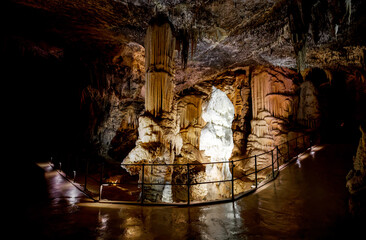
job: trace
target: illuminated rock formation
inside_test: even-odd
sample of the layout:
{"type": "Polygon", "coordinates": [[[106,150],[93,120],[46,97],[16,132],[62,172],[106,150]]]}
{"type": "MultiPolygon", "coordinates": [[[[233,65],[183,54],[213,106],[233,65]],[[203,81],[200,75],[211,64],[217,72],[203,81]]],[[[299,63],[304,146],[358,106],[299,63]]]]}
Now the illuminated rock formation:
{"type": "Polygon", "coordinates": [[[156,117],[163,112],[170,112],[174,95],[173,92],[174,86],[173,82],[174,66],[174,60],[175,40],[172,33],[171,25],[165,17],[159,16],[152,19],[150,24],[147,30],[145,42],[146,60],[145,58],[146,76],[146,87],[145,104],[146,110],[156,117]]]}
{"type": "Polygon", "coordinates": [[[202,119],[202,97],[194,95],[188,95],[183,97],[179,100],[178,107],[178,112],[180,120],[180,132],[185,143],[188,143],[197,148],[199,148],[199,144],[200,134],[203,122],[202,119]]]}
{"type": "Polygon", "coordinates": [[[138,119],[144,109],[142,91],[144,83],[145,73],[145,69],[144,65],[145,59],[145,51],[144,47],[136,43],[130,42],[121,46],[118,53],[113,57],[112,62],[105,71],[105,76],[100,76],[98,70],[98,66],[93,66],[94,72],[89,73],[96,75],[94,83],[87,86],[82,90],[80,104],[81,111],[88,115],[88,132],[84,134],[90,135],[90,141],[94,144],[93,149],[96,149],[100,157],[111,160],[123,159],[135,145],[137,138],[138,119]]]}
{"type": "MultiPolygon", "coordinates": [[[[257,159],[257,168],[260,169],[271,164],[271,154],[262,154],[271,150],[276,146],[287,141],[288,137],[288,123],[292,120],[297,104],[297,98],[295,92],[297,87],[292,78],[295,74],[293,71],[276,68],[272,69],[268,68],[258,68],[253,73],[251,84],[252,99],[253,119],[251,122],[252,131],[248,138],[247,151],[247,156],[252,156],[261,154],[257,159]]],[[[245,171],[252,172],[254,169],[255,159],[251,157],[245,167],[245,171]]],[[[267,171],[262,171],[259,176],[260,178],[265,177],[267,171]]],[[[288,149],[282,149],[284,153],[288,149]]]]}
{"type": "Polygon", "coordinates": [[[139,174],[140,180],[138,181],[142,182],[142,169],[141,165],[137,166],[125,165],[123,164],[147,164],[144,169],[144,183],[162,184],[163,185],[146,185],[144,196],[147,201],[157,202],[163,199],[171,199],[171,196],[164,196],[163,192],[171,195],[171,190],[164,190],[164,184],[172,182],[172,174],[173,168],[165,165],[174,163],[175,154],[180,154],[183,143],[179,133],[179,119],[176,118],[177,114],[175,109],[171,114],[165,114],[163,119],[159,120],[147,115],[139,117],[138,138],[136,142],[136,146],[123,161],[121,166],[125,169],[132,175],[139,174]]]}
{"type": "Polygon", "coordinates": [[[165,183],[170,183],[173,169],[171,166],[164,166],[174,162],[175,155],[180,153],[183,143],[183,141],[179,133],[180,127],[176,103],[173,108],[174,85],[172,81],[174,70],[174,60],[173,62],[175,44],[175,40],[172,34],[172,28],[168,19],[164,16],[158,15],[151,20],[146,35],[145,43],[146,47],[145,61],[146,73],[145,96],[145,102],[146,114],[139,118],[138,134],[139,138],[136,142],[136,146],[123,161],[122,165],[130,174],[139,174],[140,181],[146,183],[144,190],[144,199],[151,202],[163,201],[171,201],[172,197],[172,192],[170,186],[164,186],[165,183]],[[149,164],[144,169],[144,174],[142,174],[141,166],[137,168],[124,165],[132,163],[145,163],[149,164]],[[161,185],[148,185],[150,184],[163,184],[161,185]],[[145,175],[143,180],[142,175],[145,175]]]}
{"type": "MultiPolygon", "coordinates": [[[[234,106],[225,93],[213,86],[212,89],[212,93],[209,101],[203,109],[202,117],[206,123],[206,126],[201,130],[200,145],[200,150],[204,150],[204,154],[210,158],[210,162],[214,163],[217,162],[224,162],[228,161],[232,153],[233,146],[232,123],[234,117],[234,106]]],[[[231,180],[231,173],[229,167],[229,163],[222,163],[218,164],[206,164],[206,169],[207,181],[212,181],[231,180]]],[[[207,199],[213,199],[225,196],[225,197],[229,197],[230,189],[227,183],[216,183],[207,185],[208,191],[207,199]]]]}
{"type": "MultiPolygon", "coordinates": [[[[207,134],[210,126],[215,138],[209,138],[210,141],[215,142],[216,134],[212,129],[213,123],[218,122],[210,120],[210,124],[206,123],[203,119],[204,114],[202,109],[206,109],[209,104],[212,106],[212,97],[217,98],[217,94],[221,91],[221,97],[226,99],[222,101],[232,106],[232,123],[227,123],[227,131],[230,127],[231,136],[233,145],[228,157],[230,159],[238,159],[243,158],[245,153],[246,141],[250,115],[250,101],[249,68],[238,68],[234,70],[225,72],[218,76],[214,79],[203,82],[194,86],[185,93],[181,93],[181,97],[178,100],[178,113],[181,120],[180,125],[181,129],[180,132],[184,143],[182,149],[181,154],[175,158],[175,163],[191,164],[190,175],[190,183],[198,183],[208,181],[231,179],[231,170],[223,174],[223,170],[228,170],[229,165],[217,164],[214,168],[212,164],[203,164],[212,161],[211,156],[206,154],[201,145],[202,141],[202,134],[207,134]],[[215,85],[216,90],[212,90],[215,85]]],[[[202,201],[229,197],[231,186],[227,183],[220,184],[193,184],[190,188],[190,196],[192,201],[202,201]]],[[[187,183],[187,169],[185,165],[174,170],[173,177],[173,182],[178,184],[187,183]]],[[[173,194],[176,201],[187,201],[187,188],[184,186],[173,186],[173,194]]],[[[249,188],[241,180],[237,180],[235,186],[236,192],[242,192],[244,188],[249,188]]],[[[216,139],[219,143],[218,145],[225,148],[225,144],[216,139]]],[[[238,161],[236,168],[241,167],[238,161]]]]}

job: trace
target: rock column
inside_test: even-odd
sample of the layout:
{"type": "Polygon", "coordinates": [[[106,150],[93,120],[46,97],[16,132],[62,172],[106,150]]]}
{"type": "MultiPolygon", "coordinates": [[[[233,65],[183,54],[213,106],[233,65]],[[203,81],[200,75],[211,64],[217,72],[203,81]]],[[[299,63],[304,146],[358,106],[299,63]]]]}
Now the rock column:
{"type": "Polygon", "coordinates": [[[140,178],[140,182],[144,181],[144,197],[145,202],[168,202],[172,201],[172,192],[170,186],[172,175],[172,167],[165,165],[174,163],[175,154],[179,154],[181,148],[183,144],[179,133],[180,127],[179,118],[177,118],[177,105],[173,103],[174,89],[173,79],[174,75],[174,60],[175,41],[172,31],[172,27],[169,21],[166,17],[159,16],[152,19],[148,28],[145,41],[145,46],[146,88],[145,103],[146,113],[139,118],[139,123],[138,132],[139,136],[135,147],[124,160],[123,163],[147,164],[144,168],[144,179],[142,179],[142,171],[141,167],[121,166],[127,169],[131,174],[139,174],[140,178]]]}
{"type": "MultiPolygon", "coordinates": [[[[296,74],[288,70],[277,68],[273,69],[269,68],[260,68],[253,71],[251,86],[252,98],[253,119],[251,122],[251,133],[248,138],[247,151],[248,156],[260,155],[257,159],[257,168],[261,169],[271,164],[271,154],[262,154],[268,151],[272,150],[275,146],[287,141],[288,137],[288,125],[294,114],[297,103],[295,91],[297,87],[288,75],[296,74]]],[[[250,158],[245,168],[251,173],[254,169],[254,158],[250,158]]],[[[267,171],[262,171],[258,177],[265,178],[267,171]]],[[[283,149],[283,152],[287,152],[287,149],[283,149]]],[[[254,179],[254,174],[250,176],[254,179]]]]}
{"type": "Polygon", "coordinates": [[[145,42],[145,54],[146,58],[145,62],[146,72],[146,87],[145,106],[146,110],[156,117],[162,114],[162,112],[170,112],[172,106],[174,85],[172,81],[174,72],[174,60],[175,40],[172,33],[172,29],[170,24],[167,20],[157,19],[152,21],[147,31],[145,42]]]}

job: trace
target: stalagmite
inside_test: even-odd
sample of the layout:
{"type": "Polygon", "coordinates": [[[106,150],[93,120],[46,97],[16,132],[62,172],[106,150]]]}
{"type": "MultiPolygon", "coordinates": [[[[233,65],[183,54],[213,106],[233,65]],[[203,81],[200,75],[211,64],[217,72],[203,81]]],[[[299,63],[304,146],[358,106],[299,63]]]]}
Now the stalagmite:
{"type": "Polygon", "coordinates": [[[183,141],[180,134],[180,123],[177,111],[177,103],[173,103],[174,89],[173,79],[174,75],[174,58],[175,40],[172,33],[172,27],[167,17],[158,15],[151,20],[147,32],[145,41],[146,57],[145,65],[146,71],[145,98],[145,104],[146,112],[151,113],[140,116],[138,130],[138,138],[136,142],[136,146],[123,161],[122,167],[132,174],[139,174],[139,182],[143,181],[147,184],[144,188],[144,201],[156,202],[165,201],[172,201],[172,189],[167,185],[158,185],[172,182],[172,167],[165,165],[174,163],[175,154],[180,154],[183,145],[183,141]],[[153,165],[146,166],[142,180],[142,173],[141,166],[124,165],[125,163],[130,164],[135,164],[148,163],[153,165]]]}
{"type": "MultiPolygon", "coordinates": [[[[200,150],[205,150],[205,155],[210,157],[211,163],[228,161],[231,155],[234,146],[232,130],[231,128],[234,117],[234,106],[225,93],[213,86],[211,97],[207,105],[204,109],[201,117],[207,122],[206,126],[202,129],[200,141],[200,150]]],[[[207,181],[218,181],[231,179],[231,174],[228,163],[224,163],[222,164],[207,164],[206,167],[207,181]]],[[[208,186],[209,192],[208,198],[216,199],[219,195],[224,196],[231,190],[229,189],[225,189],[225,184],[221,183],[214,186],[208,186]]]]}

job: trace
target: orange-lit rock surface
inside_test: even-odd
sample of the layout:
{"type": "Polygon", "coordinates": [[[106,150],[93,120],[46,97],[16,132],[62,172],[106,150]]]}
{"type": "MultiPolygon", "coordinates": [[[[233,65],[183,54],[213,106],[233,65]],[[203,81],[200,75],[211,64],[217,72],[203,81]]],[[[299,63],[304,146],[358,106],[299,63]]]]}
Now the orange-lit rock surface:
{"type": "MultiPolygon", "coordinates": [[[[289,140],[288,135],[290,124],[294,121],[294,117],[298,106],[298,98],[296,91],[298,87],[296,73],[290,70],[282,68],[259,68],[253,71],[251,86],[253,119],[251,121],[251,133],[248,137],[247,152],[248,156],[260,155],[257,159],[257,168],[260,169],[270,165],[272,156],[270,152],[275,147],[289,140]]],[[[254,170],[254,158],[251,158],[244,168],[246,171],[251,172],[254,170]]],[[[262,171],[260,177],[263,179],[268,172],[262,171]]],[[[283,146],[283,151],[288,152],[283,146]]]]}

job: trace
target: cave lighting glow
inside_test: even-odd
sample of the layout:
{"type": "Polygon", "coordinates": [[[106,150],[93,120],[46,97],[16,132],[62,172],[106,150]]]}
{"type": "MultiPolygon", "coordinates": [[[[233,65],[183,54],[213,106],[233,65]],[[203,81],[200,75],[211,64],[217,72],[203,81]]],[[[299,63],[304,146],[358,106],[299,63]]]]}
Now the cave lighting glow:
{"type": "MultiPolygon", "coordinates": [[[[202,129],[200,139],[200,150],[204,150],[206,155],[211,157],[211,162],[217,162],[228,161],[232,153],[234,145],[233,141],[232,124],[235,112],[233,104],[224,92],[218,89],[213,86],[211,97],[207,105],[203,106],[202,118],[208,124],[202,129]]],[[[207,176],[212,180],[218,180],[229,179],[231,178],[231,174],[228,163],[225,163],[221,170],[221,175],[218,171],[217,164],[208,164],[206,167],[207,176]]]]}

